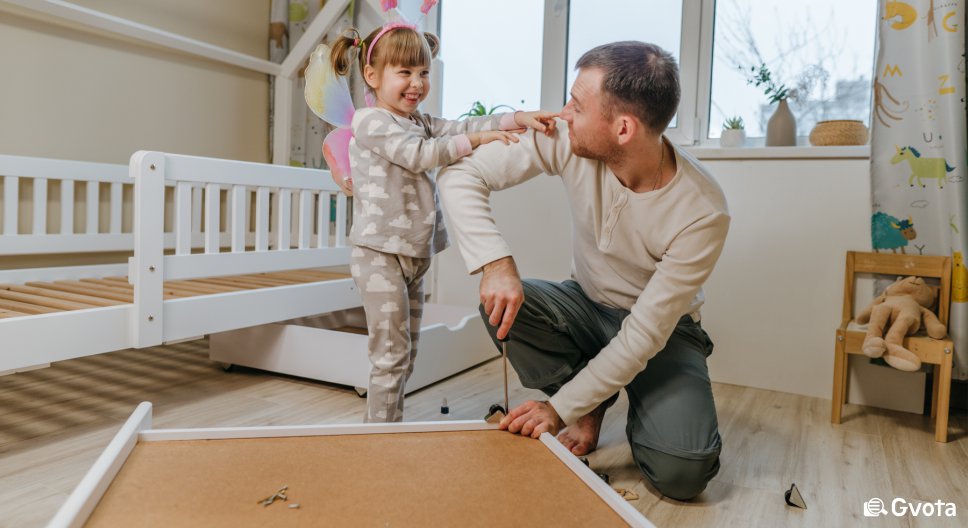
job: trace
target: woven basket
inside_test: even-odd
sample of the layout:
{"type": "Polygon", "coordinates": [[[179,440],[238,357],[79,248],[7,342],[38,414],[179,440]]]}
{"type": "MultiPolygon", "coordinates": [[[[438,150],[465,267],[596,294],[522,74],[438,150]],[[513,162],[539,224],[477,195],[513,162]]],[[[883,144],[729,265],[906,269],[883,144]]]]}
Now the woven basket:
{"type": "Polygon", "coordinates": [[[809,138],[811,145],[818,146],[853,145],[863,145],[867,143],[868,139],[868,130],[862,121],[854,120],[830,120],[818,122],[810,133],[809,138]]]}

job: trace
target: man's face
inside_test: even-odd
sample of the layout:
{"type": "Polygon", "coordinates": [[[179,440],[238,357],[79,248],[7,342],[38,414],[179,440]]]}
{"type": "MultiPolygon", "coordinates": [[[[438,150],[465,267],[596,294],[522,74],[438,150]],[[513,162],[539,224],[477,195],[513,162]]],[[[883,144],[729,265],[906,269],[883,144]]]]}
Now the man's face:
{"type": "Polygon", "coordinates": [[[605,118],[601,90],[604,72],[596,68],[586,68],[581,70],[571,90],[571,97],[559,116],[568,123],[569,137],[572,151],[578,156],[607,162],[617,158],[619,151],[619,147],[612,133],[609,121],[605,118]]]}

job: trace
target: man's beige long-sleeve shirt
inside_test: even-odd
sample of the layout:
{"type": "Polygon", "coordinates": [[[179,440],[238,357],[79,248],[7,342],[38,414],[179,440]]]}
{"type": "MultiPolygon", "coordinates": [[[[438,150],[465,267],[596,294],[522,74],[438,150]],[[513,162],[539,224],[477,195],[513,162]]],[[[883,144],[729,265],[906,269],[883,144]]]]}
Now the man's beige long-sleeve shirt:
{"type": "Polygon", "coordinates": [[[558,121],[558,132],[553,138],[531,131],[509,146],[498,143],[482,146],[476,152],[443,170],[438,177],[439,193],[449,220],[448,225],[470,273],[475,273],[488,263],[512,254],[509,247],[501,235],[490,213],[489,192],[512,187],[540,174],[560,176],[573,211],[573,276],[593,302],[631,311],[615,338],[549,401],[566,424],[571,424],[629,383],[664,346],[680,318],[688,313],[696,320],[703,300],[702,287],[721,253],[730,221],[724,194],[718,184],[700,164],[686,152],[674,147],[677,171],[671,182],[656,191],[637,193],[625,188],[604,163],[572,154],[566,122],[558,121]]]}

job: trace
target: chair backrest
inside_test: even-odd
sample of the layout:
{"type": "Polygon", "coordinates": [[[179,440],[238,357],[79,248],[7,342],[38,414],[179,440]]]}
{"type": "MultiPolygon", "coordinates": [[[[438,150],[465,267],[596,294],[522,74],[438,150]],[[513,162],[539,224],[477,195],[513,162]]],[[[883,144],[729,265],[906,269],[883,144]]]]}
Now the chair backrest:
{"type": "Polygon", "coordinates": [[[843,315],[842,324],[846,325],[853,317],[853,303],[855,292],[855,276],[860,273],[881,274],[899,276],[914,276],[940,279],[940,294],[938,298],[938,317],[941,323],[947,327],[948,322],[951,286],[951,258],[946,256],[932,256],[897,254],[887,254],[847,251],[846,263],[843,315]]]}

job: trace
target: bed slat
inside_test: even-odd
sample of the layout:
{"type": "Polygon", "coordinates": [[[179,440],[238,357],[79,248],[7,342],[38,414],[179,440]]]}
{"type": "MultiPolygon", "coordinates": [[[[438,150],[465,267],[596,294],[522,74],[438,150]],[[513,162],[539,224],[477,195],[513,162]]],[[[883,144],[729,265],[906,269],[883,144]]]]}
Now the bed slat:
{"type": "Polygon", "coordinates": [[[86,184],[86,198],[85,202],[86,208],[86,215],[85,232],[88,234],[97,234],[99,229],[99,182],[89,181],[86,184]]]}
{"type": "Polygon", "coordinates": [[[265,187],[259,187],[256,192],[255,238],[255,251],[267,251],[269,246],[269,189],[265,187]]]}
{"type": "Polygon", "coordinates": [[[331,196],[329,193],[321,192],[318,195],[317,239],[317,248],[324,248],[329,247],[330,220],[331,210],[331,196]]]}
{"type": "Polygon", "coordinates": [[[0,298],[0,309],[7,309],[33,315],[39,314],[54,313],[61,311],[57,309],[31,304],[0,298]]]}
{"type": "Polygon", "coordinates": [[[205,236],[205,253],[219,253],[220,217],[220,186],[217,184],[207,184],[205,187],[205,224],[204,228],[205,236]]]}
{"type": "Polygon", "coordinates": [[[19,196],[19,178],[12,176],[3,177],[4,182],[3,221],[3,235],[14,235],[18,234],[19,196]]]}
{"type": "Polygon", "coordinates": [[[313,227],[313,223],[312,219],[313,213],[313,192],[306,190],[300,191],[299,210],[299,222],[298,249],[310,249],[313,227]]]}
{"type": "Polygon", "coordinates": [[[59,233],[63,235],[69,235],[74,233],[74,209],[75,181],[71,180],[61,180],[61,220],[59,233]]]}
{"type": "Polygon", "coordinates": [[[47,234],[47,210],[48,180],[45,178],[33,178],[33,211],[32,234],[39,235],[47,234]]]}
{"type": "Polygon", "coordinates": [[[290,237],[291,233],[290,229],[291,215],[291,190],[287,189],[281,189],[277,192],[278,212],[277,239],[276,250],[290,250],[290,237]]]}
{"type": "Polygon", "coordinates": [[[191,254],[191,247],[193,223],[193,202],[192,198],[193,194],[193,190],[191,184],[183,182],[178,182],[176,186],[175,197],[175,218],[174,225],[176,241],[176,255],[191,254]]]}
{"type": "Polygon", "coordinates": [[[122,183],[110,183],[110,211],[109,232],[114,234],[121,233],[122,223],[123,189],[122,183]]]}
{"type": "Polygon", "coordinates": [[[4,289],[10,291],[66,300],[101,307],[123,305],[123,302],[90,296],[48,289],[27,286],[15,285],[0,285],[0,289],[4,289]]]}
{"type": "Polygon", "coordinates": [[[34,305],[62,310],[66,311],[93,308],[98,308],[96,305],[82,303],[49,297],[0,289],[0,300],[16,301],[34,305]]]}
{"type": "Polygon", "coordinates": [[[246,188],[240,185],[232,186],[231,198],[229,202],[231,205],[231,219],[230,223],[231,233],[231,248],[233,252],[245,252],[246,224],[246,210],[245,203],[247,196],[246,188]]]}
{"type": "Polygon", "coordinates": [[[103,290],[91,285],[84,285],[80,283],[70,283],[67,281],[56,281],[52,283],[36,282],[27,282],[26,285],[33,287],[74,293],[118,301],[125,304],[130,304],[134,298],[129,294],[122,294],[103,290]]]}
{"type": "Polygon", "coordinates": [[[343,193],[337,194],[336,227],[336,247],[342,247],[346,245],[346,232],[347,224],[346,220],[347,214],[347,198],[343,193]]]}

